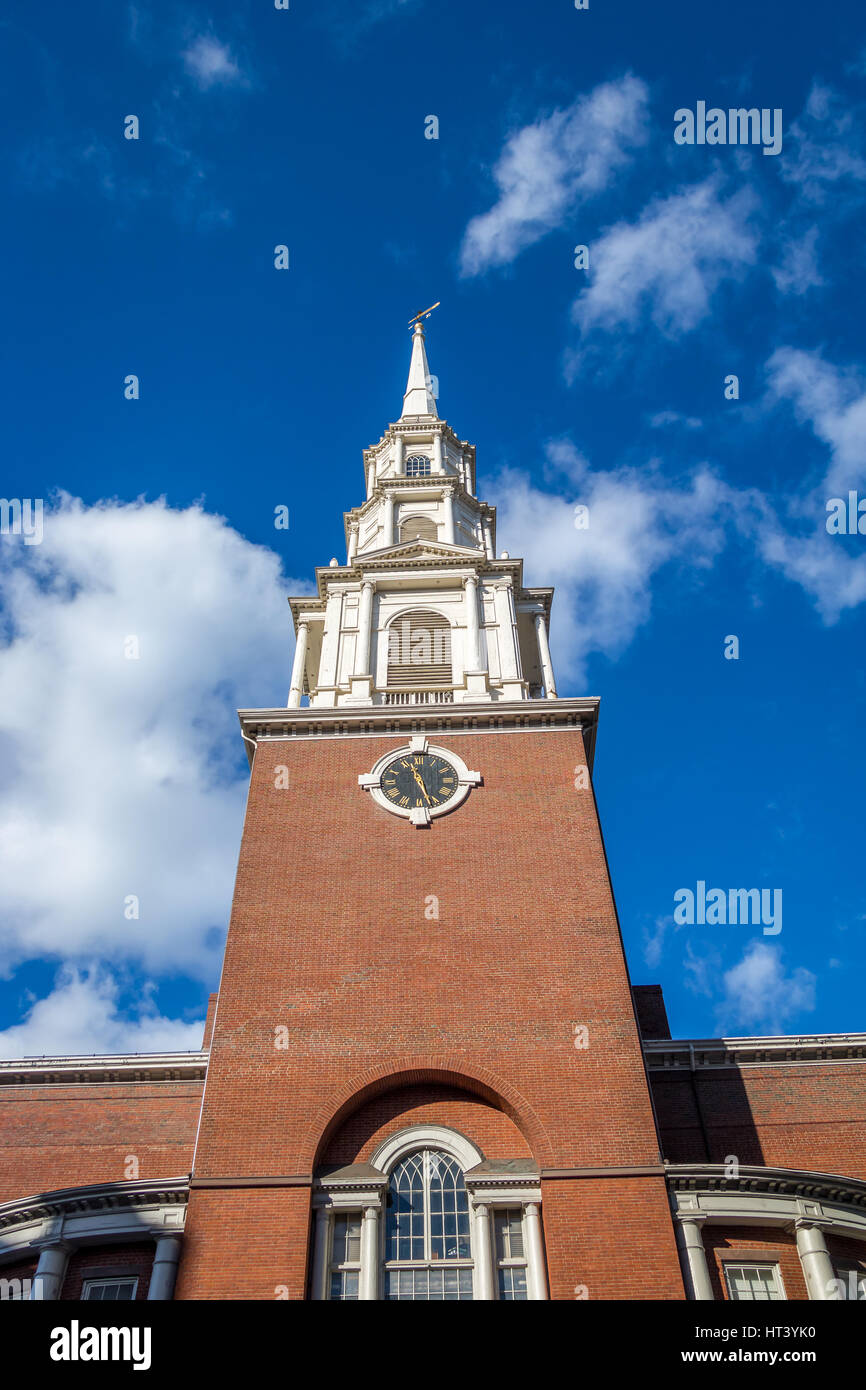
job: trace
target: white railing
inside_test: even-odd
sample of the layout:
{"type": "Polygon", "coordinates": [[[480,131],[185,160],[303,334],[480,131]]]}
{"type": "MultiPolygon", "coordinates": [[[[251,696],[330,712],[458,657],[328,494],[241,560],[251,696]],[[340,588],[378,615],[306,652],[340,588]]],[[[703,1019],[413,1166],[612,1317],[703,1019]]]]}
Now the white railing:
{"type": "Polygon", "coordinates": [[[408,691],[383,691],[383,704],[388,705],[449,704],[454,703],[454,692],[450,689],[436,689],[432,690],[408,691]]]}

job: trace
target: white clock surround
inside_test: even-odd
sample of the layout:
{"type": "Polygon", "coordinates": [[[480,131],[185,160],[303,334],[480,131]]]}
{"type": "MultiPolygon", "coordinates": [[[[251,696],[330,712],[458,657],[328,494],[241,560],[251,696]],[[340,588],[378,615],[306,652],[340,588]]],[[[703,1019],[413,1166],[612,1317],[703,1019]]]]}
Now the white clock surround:
{"type": "Polygon", "coordinates": [[[379,806],[392,815],[401,817],[417,828],[430,827],[432,818],[452,812],[466,799],[472,787],[480,784],[482,779],[478,772],[470,770],[458,754],[442,746],[429,743],[425,735],[414,735],[408,743],[389,750],[381,756],[369,773],[360,774],[358,778],[359,786],[368,791],[379,806]],[[439,807],[421,807],[406,809],[395,806],[382,790],[381,779],[385,770],[398,756],[423,753],[441,757],[453,767],[457,775],[457,788],[453,795],[439,807]]]}

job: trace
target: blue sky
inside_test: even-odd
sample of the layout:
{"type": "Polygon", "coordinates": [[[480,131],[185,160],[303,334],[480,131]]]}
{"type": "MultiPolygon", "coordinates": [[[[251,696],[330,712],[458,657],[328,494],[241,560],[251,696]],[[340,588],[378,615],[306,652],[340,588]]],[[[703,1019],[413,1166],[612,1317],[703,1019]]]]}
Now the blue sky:
{"type": "Polygon", "coordinates": [[[861,313],[866,185],[866,18],[857,4],[733,0],[723,7],[597,0],[581,13],[567,0],[526,5],[497,0],[291,0],[290,10],[236,3],[6,7],[0,27],[4,103],[2,256],[3,496],[46,499],[42,545],[0,535],[0,1055],[197,1046],[206,995],[217,984],[246,789],[235,707],[285,703],[292,644],[284,594],[309,589],[314,566],[343,553],[342,512],[362,498],[361,453],[398,413],[408,359],[408,317],[439,298],[427,339],[444,417],[477,446],[479,494],[499,507],[499,546],[526,557],[527,582],[557,586],[551,635],[560,693],[603,697],[595,783],[633,980],[662,982],[676,1036],[862,1029],[866,535],[827,535],[826,500],[866,487],[866,365],[861,313]],[[674,892],[704,879],[710,886],[782,889],[783,930],[674,925],[674,892]],[[674,111],[697,105],[782,109],[783,149],[675,144],[674,111]],[[575,504],[590,506],[590,530],[574,530],[575,504]],[[290,270],[274,270],[275,245],[289,245],[290,270]],[[274,530],[274,507],[290,507],[290,530],[274,530]],[[140,400],[123,399],[127,374],[140,377],[140,400]],[[589,246],[589,270],[574,268],[575,245],[589,246]],[[140,660],[123,660],[127,636],[139,637],[140,660]],[[122,138],[127,115],[139,117],[140,139],[122,138]],[[739,660],[723,657],[728,634],[740,638],[739,660]],[[724,399],[728,375],[739,377],[739,400],[724,399]],[[424,138],[427,116],[439,117],[438,140],[424,138]],[[139,897],[139,918],[123,917],[128,895],[139,897]]]}

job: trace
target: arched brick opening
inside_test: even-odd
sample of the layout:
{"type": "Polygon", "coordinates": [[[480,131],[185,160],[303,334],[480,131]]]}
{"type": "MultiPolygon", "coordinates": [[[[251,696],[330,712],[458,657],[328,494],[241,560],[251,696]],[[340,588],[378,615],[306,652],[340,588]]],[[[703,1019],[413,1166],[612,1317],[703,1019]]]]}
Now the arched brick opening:
{"type": "MultiPolygon", "coordinates": [[[[376,1126],[394,1129],[401,1121],[404,1125],[418,1122],[406,1118],[407,1099],[410,1112],[427,1107],[445,1109],[462,1105],[472,1098],[509,1120],[526,1146],[524,1153],[510,1154],[511,1157],[531,1156],[541,1167],[551,1163],[551,1146],[543,1124],[521,1094],[487,1071],[470,1074],[450,1059],[426,1061],[420,1060],[363,1074],[341,1088],[323,1105],[308,1131],[300,1156],[302,1170],[310,1172],[327,1161],[341,1139],[347,1146],[357,1142],[364,1151],[371,1151],[376,1126]],[[377,1116],[374,1103],[388,1094],[392,1099],[377,1116]],[[352,1116],[358,1116],[355,1135],[347,1125],[352,1116]],[[435,1100],[430,1088],[439,1090],[435,1100]]],[[[506,1142],[506,1130],[489,1115],[488,1131],[497,1145],[506,1142]]]]}

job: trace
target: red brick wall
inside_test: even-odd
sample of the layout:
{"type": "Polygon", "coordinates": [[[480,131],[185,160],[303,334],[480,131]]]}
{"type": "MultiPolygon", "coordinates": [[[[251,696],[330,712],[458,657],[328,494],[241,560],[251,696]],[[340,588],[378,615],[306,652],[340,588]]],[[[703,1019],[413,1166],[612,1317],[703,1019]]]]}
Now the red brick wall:
{"type": "Polygon", "coordinates": [[[168,1082],[0,1087],[0,1202],[67,1187],[125,1180],[131,1175],[125,1171],[127,1156],[137,1156],[140,1178],[171,1177],[189,1172],[201,1097],[201,1083],[168,1082]]]}
{"type": "Polygon", "coordinates": [[[344,1165],[368,1161],[377,1146],[389,1136],[412,1125],[433,1124],[443,1125],[464,1135],[481,1150],[485,1158],[496,1159],[531,1158],[530,1149],[514,1122],[505,1114],[488,1103],[454,1088],[429,1086],[402,1087],[387,1092],[353,1112],[346,1122],[330,1139],[322,1161],[327,1165],[344,1165]]]}
{"type": "Polygon", "coordinates": [[[543,1215],[551,1300],[569,1300],[578,1297],[590,1299],[627,1299],[680,1300],[686,1298],[676,1250],[666,1183],[662,1177],[621,1177],[598,1179],[545,1180],[542,1184],[543,1215]]]}
{"type": "Polygon", "coordinates": [[[62,1300],[80,1300],[84,1281],[89,1278],[110,1277],[139,1277],[135,1301],[146,1301],[155,1251],[154,1241],[148,1241],[119,1245],[113,1244],[76,1250],[71,1253],[61,1294],[62,1300]]]}
{"type": "Polygon", "coordinates": [[[258,1300],[263,1301],[286,1298],[297,1300],[305,1298],[310,1230],[310,1187],[196,1190],[191,1195],[196,1219],[188,1221],[175,1294],[176,1299],[258,1300]]]}
{"type": "MultiPolygon", "coordinates": [[[[627,977],[592,793],[574,788],[574,768],[587,760],[578,732],[536,732],[435,737],[485,777],[463,806],[421,832],[380,809],[356,783],[382,753],[405,743],[402,737],[343,738],[261,744],[255,759],[196,1161],[198,1179],[308,1175],[350,1113],[396,1085],[445,1085],[473,1093],[509,1115],[539,1165],[558,1168],[655,1164],[659,1154],[627,977]],[[574,1047],[574,1024],[589,1028],[589,1048],[574,1047]],[[289,767],[288,791],[274,787],[278,766],[289,767]],[[274,1048],[275,1028],[285,1028],[286,1048],[274,1048]],[[438,900],[438,920],[424,914],[433,894],[438,900]]],[[[199,1221],[219,1226],[219,1195],[193,1191],[187,1229],[196,1244],[185,1253],[183,1288],[189,1298],[212,1288],[227,1247],[206,1248],[199,1221]]],[[[624,1227],[611,1211],[618,1246],[608,1254],[641,1297],[647,1284],[628,1254],[631,1242],[658,1239],[658,1259],[671,1289],[681,1280],[669,1218],[663,1232],[648,1217],[646,1237],[624,1227]]],[[[247,1210],[260,1210],[248,1194],[242,1198],[247,1210]]]]}
{"type": "Polygon", "coordinates": [[[794,1237],[776,1228],[744,1227],[725,1227],[713,1225],[703,1227],[703,1236],[712,1287],[716,1300],[728,1300],[727,1284],[723,1273],[724,1263],[777,1263],[780,1267],[787,1301],[807,1300],[808,1296],[794,1237]]]}
{"type": "Polygon", "coordinates": [[[708,1157],[702,1139],[692,1083],[688,1074],[674,1076],[657,1072],[650,1073],[665,1157],[674,1162],[723,1162],[728,1155],[736,1155],[741,1163],[829,1172],[866,1179],[866,1063],[763,1066],[697,1071],[695,1081],[710,1150],[708,1157]]]}

